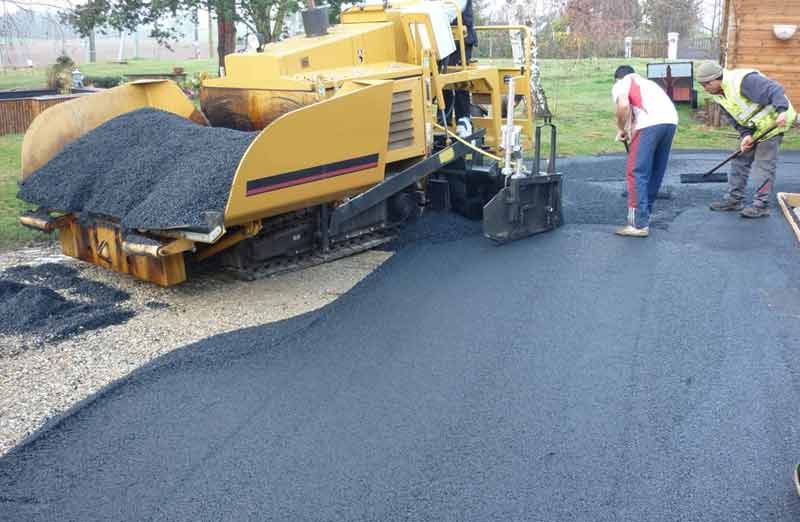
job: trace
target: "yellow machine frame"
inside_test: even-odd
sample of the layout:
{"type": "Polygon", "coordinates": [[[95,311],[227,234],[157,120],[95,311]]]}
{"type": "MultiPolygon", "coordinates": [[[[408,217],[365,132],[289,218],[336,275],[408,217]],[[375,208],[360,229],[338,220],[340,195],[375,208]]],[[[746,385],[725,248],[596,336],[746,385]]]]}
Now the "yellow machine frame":
{"type": "MultiPolygon", "coordinates": [[[[521,31],[525,38],[525,64],[518,68],[503,68],[467,63],[460,11],[453,29],[462,64],[441,73],[435,59],[439,54],[430,19],[426,14],[365,5],[342,12],[343,27],[320,39],[298,37],[273,45],[262,57],[251,53],[226,56],[227,77],[205,81],[200,94],[205,114],[197,110],[174,83],[162,80],[135,82],[55,106],[36,118],[23,142],[23,178],[45,164],[67,144],[117,115],[144,107],[161,108],[202,124],[220,124],[261,132],[241,159],[232,184],[221,225],[205,234],[179,231],[138,231],[162,241],[161,247],[147,247],[126,241],[118,225],[110,221],[81,225],[70,215],[27,214],[20,219],[25,225],[45,230],[58,229],[65,254],[168,287],[186,279],[185,255],[205,259],[263,231],[263,219],[323,204],[333,204],[356,195],[383,181],[389,165],[418,161],[431,156],[438,115],[447,87],[471,91],[477,101],[488,106],[488,116],[472,118],[476,129],[484,129],[487,153],[498,152],[501,146],[503,97],[508,95],[508,81],[513,81],[517,97],[524,100],[525,112],[512,120],[522,128],[522,141],[530,147],[534,136],[534,106],[531,91],[531,32],[527,27],[516,25],[475,27],[477,31],[521,31]],[[348,65],[349,55],[354,53],[354,64],[348,65]]],[[[452,122],[447,122],[446,142],[452,140],[452,122]]]]}

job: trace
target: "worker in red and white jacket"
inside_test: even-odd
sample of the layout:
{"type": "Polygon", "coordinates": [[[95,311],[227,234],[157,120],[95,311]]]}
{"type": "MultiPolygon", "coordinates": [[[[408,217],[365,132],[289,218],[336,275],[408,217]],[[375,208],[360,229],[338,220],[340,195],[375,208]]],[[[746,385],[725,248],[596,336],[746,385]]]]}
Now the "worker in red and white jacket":
{"type": "Polygon", "coordinates": [[[678,125],[678,115],[673,103],[661,87],[657,84],[636,74],[633,68],[627,65],[617,67],[614,75],[615,83],[612,90],[612,96],[616,107],[617,139],[621,141],[631,140],[627,166],[628,202],[628,224],[615,231],[619,235],[637,237],[647,237],[649,233],[650,215],[665,173],[673,140],[678,125]]]}

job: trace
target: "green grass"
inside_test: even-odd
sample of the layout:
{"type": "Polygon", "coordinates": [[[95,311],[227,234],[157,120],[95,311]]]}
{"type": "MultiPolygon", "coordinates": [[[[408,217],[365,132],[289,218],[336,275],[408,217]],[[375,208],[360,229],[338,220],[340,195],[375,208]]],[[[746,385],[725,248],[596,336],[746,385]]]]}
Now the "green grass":
{"type": "MultiPolygon", "coordinates": [[[[619,64],[630,63],[642,76],[646,75],[646,60],[598,59],[579,60],[541,60],[542,81],[554,118],[554,123],[559,127],[559,144],[558,151],[560,155],[581,155],[624,151],[624,146],[614,140],[616,130],[611,92],[614,71],[619,64]]],[[[678,104],[680,122],[673,149],[709,149],[734,150],[737,144],[732,127],[726,126],[719,128],[710,127],[692,117],[689,104],[678,104]]],[[[800,133],[792,132],[784,139],[782,149],[800,149],[800,133]]],[[[697,83],[695,87],[700,94],[699,105],[703,108],[704,100],[702,88],[697,83]]]]}
{"type": "MultiPolygon", "coordinates": [[[[205,72],[216,76],[217,59],[189,60],[177,60],[173,61],[165,60],[139,59],[137,60],[128,60],[127,64],[119,64],[111,62],[78,65],[79,70],[86,76],[122,76],[128,73],[134,74],[149,73],[171,73],[173,67],[183,67],[188,75],[205,72]]],[[[0,75],[0,90],[7,89],[19,89],[46,88],[46,68],[36,68],[31,71],[27,70],[8,71],[0,75]]]]}
{"type": "Polygon", "coordinates": [[[21,211],[28,207],[16,198],[20,173],[20,153],[22,141],[22,135],[0,136],[0,251],[10,246],[37,240],[45,240],[47,236],[25,228],[18,224],[17,219],[21,211]]]}

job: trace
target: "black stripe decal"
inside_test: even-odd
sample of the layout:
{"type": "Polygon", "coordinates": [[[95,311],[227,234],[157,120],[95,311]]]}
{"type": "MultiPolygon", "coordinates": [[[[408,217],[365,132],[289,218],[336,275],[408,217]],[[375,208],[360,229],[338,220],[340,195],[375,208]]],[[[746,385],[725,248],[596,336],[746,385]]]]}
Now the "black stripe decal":
{"type": "Polygon", "coordinates": [[[378,163],[379,155],[378,153],[341,161],[320,165],[286,173],[256,179],[248,181],[246,187],[247,195],[253,195],[303,183],[350,173],[372,167],[378,163]]]}

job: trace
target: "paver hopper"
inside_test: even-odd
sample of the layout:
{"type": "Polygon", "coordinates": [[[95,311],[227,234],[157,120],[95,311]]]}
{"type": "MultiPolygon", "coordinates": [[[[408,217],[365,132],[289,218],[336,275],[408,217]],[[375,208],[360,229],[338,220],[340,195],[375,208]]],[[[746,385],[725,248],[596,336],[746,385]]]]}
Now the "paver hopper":
{"type": "MultiPolygon", "coordinates": [[[[42,113],[27,132],[23,146],[23,177],[38,176],[63,155],[76,150],[118,117],[142,108],[156,108],[203,125],[256,133],[229,176],[203,174],[204,184],[224,195],[224,201],[199,210],[203,218],[166,223],[154,218],[135,221],[89,208],[66,203],[56,183],[20,221],[24,224],[44,231],[58,230],[64,254],[167,286],[186,279],[187,265],[212,261],[243,274],[271,273],[287,259],[302,263],[331,259],[386,242],[393,228],[415,217],[425,207],[453,210],[480,219],[484,208],[500,191],[504,194],[498,206],[513,208],[515,212],[495,213],[486,236],[502,242],[553,228],[560,224],[560,175],[551,170],[545,174],[525,168],[521,157],[536,141],[530,75],[530,34],[525,26],[483,27],[478,31],[517,31],[527,39],[525,63],[507,68],[471,63],[465,66],[444,66],[430,14],[425,5],[411,2],[396,7],[370,6],[352,8],[342,13],[342,23],[323,36],[299,36],[266,46],[262,52],[227,55],[225,77],[203,82],[200,111],[171,81],[139,81],[58,105],[42,113]],[[479,116],[473,118],[475,133],[466,140],[456,138],[445,110],[444,91],[454,88],[470,91],[479,116]],[[532,179],[538,190],[507,192],[512,176],[532,179]]],[[[151,169],[172,165],[168,152],[155,149],[154,156],[167,158],[151,169]]],[[[102,152],[112,167],[119,149],[113,146],[102,152]]],[[[166,205],[177,205],[186,195],[178,192],[166,205]]],[[[453,34],[463,34],[459,15],[453,34]]],[[[107,179],[85,184],[91,191],[107,179]]],[[[176,188],[192,180],[179,179],[176,188]]],[[[457,52],[464,56],[464,47],[460,42],[457,52]]],[[[157,172],[150,179],[162,180],[157,172]]]]}

